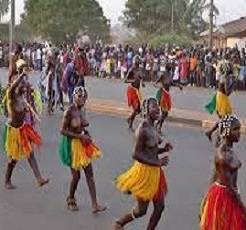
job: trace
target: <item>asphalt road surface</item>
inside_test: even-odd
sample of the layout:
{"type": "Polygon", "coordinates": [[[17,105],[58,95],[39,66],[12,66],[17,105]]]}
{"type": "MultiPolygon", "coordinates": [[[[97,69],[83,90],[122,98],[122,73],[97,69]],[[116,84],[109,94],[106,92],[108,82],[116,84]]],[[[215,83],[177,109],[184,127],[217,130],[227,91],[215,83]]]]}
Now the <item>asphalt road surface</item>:
{"type": "MultiPolygon", "coordinates": [[[[187,87],[181,92],[178,88],[172,88],[171,93],[173,101],[173,105],[175,108],[182,109],[198,111],[204,111],[204,106],[211,99],[215,92],[213,89],[208,89],[192,87],[187,87]]],[[[101,80],[87,76],[86,81],[86,85],[89,92],[90,97],[102,99],[114,100],[122,102],[126,101],[126,85],[122,81],[116,80],[101,80]]],[[[231,96],[232,103],[235,113],[239,116],[237,117],[246,118],[246,92],[234,92],[231,96]]],[[[156,93],[156,89],[150,84],[146,84],[146,88],[143,89],[143,95],[146,97],[153,96],[155,97],[156,93]]],[[[5,82],[6,78],[6,69],[0,69],[0,82],[5,82]]],[[[35,74],[30,78],[34,85],[37,81],[39,74],[35,74]]]]}
{"type": "MultiPolygon", "coordinates": [[[[57,152],[59,124],[61,120],[61,114],[43,118],[40,127],[43,138],[43,145],[37,156],[41,171],[52,180],[49,185],[43,188],[37,188],[34,178],[29,167],[25,161],[18,164],[13,176],[13,181],[19,188],[14,191],[5,191],[4,186],[4,174],[6,163],[6,157],[1,154],[0,161],[0,209],[0,230],[28,230],[32,229],[39,230],[110,230],[115,219],[130,210],[134,204],[132,197],[122,194],[115,189],[114,182],[115,177],[130,167],[132,162],[131,157],[134,144],[134,135],[127,130],[125,120],[118,118],[93,113],[87,115],[91,124],[90,129],[91,133],[102,150],[104,154],[103,158],[94,163],[94,170],[99,200],[108,206],[108,210],[104,213],[94,216],[91,212],[89,195],[83,175],[76,195],[81,210],[76,213],[71,213],[66,210],[65,201],[67,195],[70,177],[70,171],[60,163],[57,152]]],[[[174,230],[197,230],[199,206],[203,195],[207,190],[213,169],[213,161],[214,149],[204,136],[200,129],[172,125],[168,123],[166,127],[167,138],[174,146],[174,150],[170,153],[171,161],[166,171],[169,189],[168,195],[166,199],[166,207],[165,212],[157,229],[174,230]]],[[[246,146],[245,138],[235,149],[244,165],[240,171],[239,180],[239,186],[244,198],[246,194],[245,167],[246,156],[245,152],[246,146]]],[[[130,230],[144,230],[152,209],[151,205],[147,216],[132,223],[125,229],[130,230]]],[[[2,125],[4,120],[0,118],[2,125]]]]}

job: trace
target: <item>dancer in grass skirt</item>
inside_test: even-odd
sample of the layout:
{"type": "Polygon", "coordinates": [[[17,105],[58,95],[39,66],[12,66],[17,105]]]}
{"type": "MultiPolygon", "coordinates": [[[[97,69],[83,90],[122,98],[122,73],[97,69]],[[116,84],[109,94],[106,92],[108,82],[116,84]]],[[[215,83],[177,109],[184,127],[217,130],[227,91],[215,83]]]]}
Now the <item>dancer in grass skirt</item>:
{"type": "Polygon", "coordinates": [[[85,117],[84,106],[86,102],[87,98],[87,91],[82,87],[78,87],[74,89],[73,100],[73,104],[65,111],[62,123],[61,132],[60,142],[59,147],[59,152],[60,158],[63,164],[71,169],[72,179],[70,186],[69,194],[67,198],[67,206],[68,210],[73,211],[78,211],[79,209],[75,197],[75,193],[77,189],[78,183],[80,179],[80,170],[83,169],[85,174],[87,183],[89,190],[92,202],[92,212],[97,213],[106,210],[106,207],[100,206],[98,203],[96,193],[96,189],[93,172],[92,162],[97,159],[101,157],[101,151],[93,141],[89,133],[86,129],[89,125],[85,117]]]}
{"type": "Polygon", "coordinates": [[[235,116],[229,115],[220,120],[219,125],[219,130],[222,142],[216,151],[215,162],[215,172],[212,184],[211,184],[207,194],[202,202],[200,218],[200,230],[242,230],[246,229],[246,210],[244,205],[241,200],[237,183],[238,171],[241,167],[242,164],[237,155],[233,149],[233,144],[239,142],[240,136],[240,122],[235,116]]]}
{"type": "Polygon", "coordinates": [[[149,221],[147,229],[151,230],[155,229],[161,217],[164,207],[164,202],[167,192],[167,185],[164,172],[162,167],[168,165],[169,157],[167,156],[159,157],[160,155],[170,151],[172,148],[171,144],[167,143],[163,148],[159,145],[163,143],[163,141],[154,126],[155,121],[159,118],[160,111],[156,99],[152,98],[144,101],[143,107],[146,118],[139,126],[136,133],[137,137],[135,149],[133,158],[135,159],[132,167],[117,178],[116,183],[117,188],[124,193],[131,194],[137,202],[137,206],[130,212],[115,222],[114,230],[120,230],[124,229],[124,226],[137,218],[143,217],[146,213],[150,202],[153,202],[154,210],[149,221]]]}
{"type": "Polygon", "coordinates": [[[20,61],[17,65],[18,73],[17,72],[18,78],[8,87],[6,94],[6,98],[5,102],[7,111],[8,121],[5,126],[3,139],[4,141],[4,148],[7,155],[9,159],[5,176],[5,187],[8,189],[13,189],[17,188],[13,185],[11,180],[13,171],[18,161],[23,159],[27,159],[32,169],[37,181],[38,185],[42,186],[48,183],[50,180],[42,178],[34,153],[33,145],[40,146],[42,142],[41,137],[34,128],[32,124],[26,122],[27,111],[28,112],[32,109],[26,99],[25,96],[27,89],[27,87],[25,79],[27,75],[26,72],[26,67],[24,61],[20,61]]]}

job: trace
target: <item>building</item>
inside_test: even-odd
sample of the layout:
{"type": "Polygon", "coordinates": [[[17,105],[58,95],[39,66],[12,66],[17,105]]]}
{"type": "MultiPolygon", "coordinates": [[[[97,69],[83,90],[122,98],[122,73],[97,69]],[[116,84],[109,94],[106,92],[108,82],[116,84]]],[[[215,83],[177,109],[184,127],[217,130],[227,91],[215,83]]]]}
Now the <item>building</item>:
{"type": "MultiPolygon", "coordinates": [[[[214,29],[213,37],[214,47],[217,48],[221,48],[232,47],[230,48],[237,46],[240,48],[245,48],[246,46],[246,17],[242,17],[240,18],[221,25],[214,29]]],[[[208,44],[209,36],[209,31],[205,31],[200,34],[200,41],[205,44],[208,44]]]]}

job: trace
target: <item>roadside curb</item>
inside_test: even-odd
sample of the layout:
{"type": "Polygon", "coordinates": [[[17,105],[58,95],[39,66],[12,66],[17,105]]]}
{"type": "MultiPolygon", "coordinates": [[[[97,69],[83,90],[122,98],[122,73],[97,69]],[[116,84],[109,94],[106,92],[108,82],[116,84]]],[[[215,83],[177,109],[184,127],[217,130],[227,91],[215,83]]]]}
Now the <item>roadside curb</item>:
{"type": "MultiPolygon", "coordinates": [[[[208,117],[205,113],[193,111],[188,111],[180,109],[173,109],[168,118],[168,121],[175,123],[184,124],[193,126],[200,127],[205,130],[211,128],[216,122],[215,117],[211,117],[214,118],[210,120],[204,117],[208,117]]],[[[131,108],[130,110],[126,105],[122,103],[118,103],[108,100],[95,99],[91,99],[88,103],[87,105],[87,109],[92,112],[95,112],[104,114],[108,114],[114,116],[125,118],[127,118],[131,112],[131,108]]],[[[242,126],[241,131],[242,134],[246,134],[246,120],[242,119],[241,122],[242,126]]]]}
{"type": "MultiPolygon", "coordinates": [[[[100,104],[88,103],[87,105],[87,109],[92,112],[96,112],[106,114],[108,114],[121,117],[123,118],[127,118],[131,112],[131,110],[126,108],[109,106],[105,106],[105,104],[100,104]]],[[[194,126],[202,126],[202,121],[200,120],[190,118],[186,118],[178,116],[171,115],[168,117],[168,121],[175,123],[182,123],[194,126]]]]}

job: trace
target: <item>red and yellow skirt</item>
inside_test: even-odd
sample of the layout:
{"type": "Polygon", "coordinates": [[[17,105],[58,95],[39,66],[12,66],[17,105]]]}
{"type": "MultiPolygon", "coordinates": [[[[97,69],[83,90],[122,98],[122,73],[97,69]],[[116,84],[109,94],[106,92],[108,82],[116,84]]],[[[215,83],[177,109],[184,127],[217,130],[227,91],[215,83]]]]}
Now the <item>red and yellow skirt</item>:
{"type": "Polygon", "coordinates": [[[128,171],[121,175],[116,179],[116,186],[120,191],[124,193],[131,194],[138,200],[145,201],[152,201],[157,202],[163,200],[167,193],[167,185],[165,177],[163,170],[159,167],[150,166],[139,162],[135,161],[132,167],[128,171]]]}
{"type": "Polygon", "coordinates": [[[203,230],[246,230],[246,213],[245,208],[242,202],[235,196],[237,196],[236,192],[231,191],[230,189],[225,186],[221,185],[215,182],[210,188],[207,195],[204,200],[202,205],[201,212],[200,229],[203,230]]]}
{"type": "Polygon", "coordinates": [[[60,158],[62,162],[65,166],[67,166],[76,170],[87,167],[88,165],[92,163],[92,161],[101,157],[101,151],[94,143],[85,145],[81,140],[77,139],[72,139],[62,135],[60,138],[59,148],[59,152],[60,158]]]}
{"type": "Polygon", "coordinates": [[[139,90],[130,85],[129,85],[127,89],[127,94],[128,106],[133,108],[135,110],[140,108],[141,106],[141,98],[139,90]]]}
{"type": "Polygon", "coordinates": [[[4,134],[4,149],[8,157],[14,160],[19,160],[27,158],[29,158],[31,154],[33,151],[33,144],[40,146],[42,142],[41,137],[34,129],[31,125],[27,124],[24,123],[20,128],[16,128],[12,127],[8,124],[5,125],[4,134]]]}
{"type": "Polygon", "coordinates": [[[170,112],[172,107],[172,102],[170,93],[164,89],[163,90],[162,88],[157,91],[156,98],[159,103],[160,107],[163,112],[170,112]]]}

